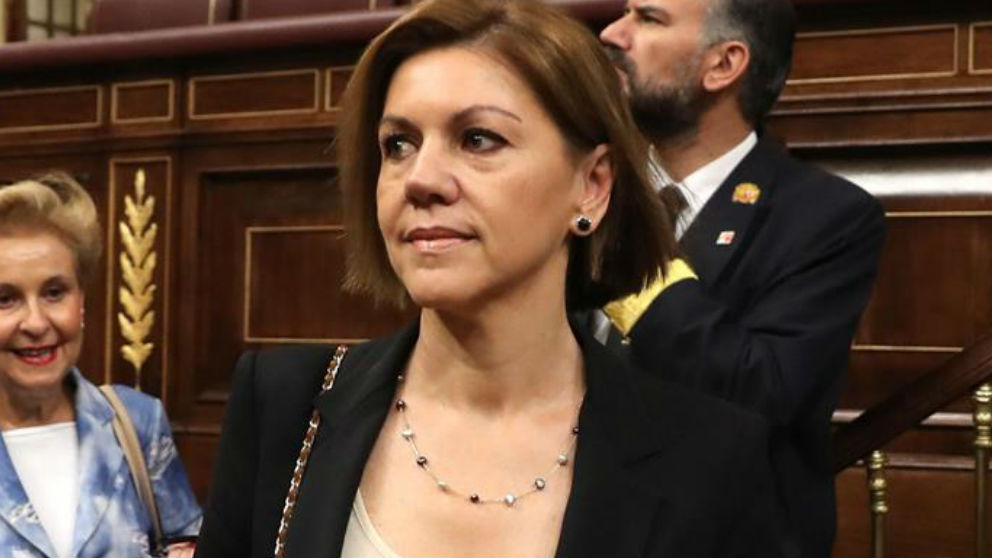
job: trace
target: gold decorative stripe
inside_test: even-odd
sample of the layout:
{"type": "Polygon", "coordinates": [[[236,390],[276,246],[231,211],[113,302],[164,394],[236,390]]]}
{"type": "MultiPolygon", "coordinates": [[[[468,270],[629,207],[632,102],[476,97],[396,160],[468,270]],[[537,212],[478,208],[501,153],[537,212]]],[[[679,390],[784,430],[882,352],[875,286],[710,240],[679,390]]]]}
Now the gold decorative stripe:
{"type": "Polygon", "coordinates": [[[212,26],[215,22],[216,12],[216,6],[217,0],[209,0],[208,5],[207,24],[212,26]]]}
{"type": "Polygon", "coordinates": [[[969,25],[968,56],[968,73],[971,75],[981,75],[992,74],[992,67],[986,68],[977,68],[975,55],[976,41],[975,33],[976,29],[984,27],[992,27],[992,21],[985,21],[981,22],[975,22],[969,25]]]}
{"type": "Polygon", "coordinates": [[[982,218],[992,217],[992,210],[953,210],[949,211],[898,211],[886,212],[885,216],[888,218],[982,218]]]}
{"type": "Polygon", "coordinates": [[[854,29],[848,29],[832,31],[817,31],[801,32],[796,34],[796,39],[807,38],[840,37],[851,36],[894,34],[919,31],[931,31],[953,29],[957,29],[958,26],[954,24],[928,24],[926,25],[914,25],[890,27],[874,27],[854,29]]]}
{"type": "MultiPolygon", "coordinates": [[[[0,99],[7,97],[19,97],[37,94],[45,94],[92,90],[96,92],[95,120],[91,121],[67,124],[50,124],[10,127],[0,127],[0,134],[31,132],[79,130],[97,128],[103,125],[103,114],[104,92],[101,86],[96,85],[92,86],[74,86],[0,91],[0,99]]],[[[0,106],[4,102],[0,100],[0,106]]]]}
{"type": "Polygon", "coordinates": [[[947,77],[956,75],[960,69],[959,51],[957,47],[959,40],[959,26],[954,24],[940,24],[936,25],[911,26],[883,28],[871,28],[852,30],[798,33],[795,40],[799,41],[804,38],[818,38],[890,34],[921,31],[954,30],[952,68],[948,70],[938,70],[926,72],[911,72],[883,74],[823,77],[821,78],[809,78],[787,79],[787,85],[833,84],[904,79],[947,77]]]}
{"type": "Polygon", "coordinates": [[[118,293],[120,306],[124,310],[117,315],[122,337],[128,342],[120,348],[121,356],[134,367],[136,389],[141,390],[141,373],[144,365],[154,349],[154,343],[147,341],[155,322],[154,294],[157,287],[154,283],[154,271],[157,265],[157,254],[154,248],[158,230],[157,224],[153,222],[155,210],[155,198],[146,194],[145,185],[146,178],[144,169],[138,169],[134,181],[134,197],[126,195],[124,199],[126,219],[118,223],[123,248],[120,255],[121,275],[122,284],[118,293]]]}
{"type": "Polygon", "coordinates": [[[173,121],[175,114],[175,106],[176,102],[175,93],[175,82],[170,79],[165,79],[161,80],[153,80],[130,82],[120,82],[111,84],[111,103],[110,120],[111,124],[138,124],[143,123],[166,122],[173,121]],[[126,118],[118,116],[119,104],[119,92],[123,89],[153,86],[166,85],[168,88],[168,104],[167,115],[163,116],[140,117],[136,118],[126,118]]]}
{"type": "Polygon", "coordinates": [[[253,118],[276,115],[301,114],[311,114],[319,111],[319,91],[320,73],[317,68],[310,69],[269,71],[263,72],[252,72],[237,74],[223,74],[194,77],[189,80],[187,90],[187,117],[191,120],[208,120],[246,118],[253,118]],[[313,75],[313,105],[309,107],[292,108],[252,111],[202,114],[196,114],[196,88],[198,84],[211,82],[284,76],[291,76],[294,75],[313,75]]]}
{"type": "Polygon", "coordinates": [[[856,344],[851,347],[851,351],[862,352],[903,352],[926,353],[946,353],[950,354],[963,352],[964,348],[951,346],[927,346],[905,345],[864,345],[856,344]]]}
{"type": "Polygon", "coordinates": [[[304,225],[300,226],[251,226],[245,228],[244,285],[243,308],[243,341],[247,343],[268,343],[283,344],[287,343],[310,344],[353,344],[362,342],[366,339],[338,338],[315,338],[267,337],[255,336],[251,334],[250,316],[251,279],[253,275],[252,263],[253,247],[253,238],[254,234],[317,232],[342,232],[345,228],[340,225],[304,225]]]}

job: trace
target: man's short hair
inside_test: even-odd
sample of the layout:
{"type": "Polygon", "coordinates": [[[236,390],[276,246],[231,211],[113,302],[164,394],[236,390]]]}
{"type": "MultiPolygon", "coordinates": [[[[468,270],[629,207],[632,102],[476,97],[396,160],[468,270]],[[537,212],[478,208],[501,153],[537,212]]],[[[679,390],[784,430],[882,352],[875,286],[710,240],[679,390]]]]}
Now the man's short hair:
{"type": "Polygon", "coordinates": [[[742,80],[738,99],[742,115],[756,127],[771,109],[783,89],[791,67],[796,24],[796,16],[790,0],[712,0],[707,18],[704,35],[704,46],[711,46],[723,41],[738,40],[746,43],[750,51],[750,64],[742,80]]]}

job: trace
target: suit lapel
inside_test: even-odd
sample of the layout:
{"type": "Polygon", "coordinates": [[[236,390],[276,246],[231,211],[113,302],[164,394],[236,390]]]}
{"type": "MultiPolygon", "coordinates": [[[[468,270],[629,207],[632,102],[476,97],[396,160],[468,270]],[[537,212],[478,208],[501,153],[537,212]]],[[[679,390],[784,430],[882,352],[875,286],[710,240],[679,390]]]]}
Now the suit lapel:
{"type": "Polygon", "coordinates": [[[567,506],[556,556],[642,556],[650,539],[655,518],[665,499],[660,483],[653,477],[658,471],[648,466],[662,455],[678,433],[668,432],[649,419],[649,413],[625,377],[631,373],[610,353],[573,324],[573,328],[583,347],[586,368],[587,392],[579,418],[580,431],[576,455],[572,489],[567,506]]]}
{"type": "Polygon", "coordinates": [[[54,550],[49,539],[40,522],[38,515],[29,501],[25,491],[17,475],[2,437],[0,437],[0,515],[10,530],[16,533],[32,544],[45,556],[55,556],[54,550]]]}
{"type": "Polygon", "coordinates": [[[113,411],[96,387],[85,381],[76,372],[77,388],[75,397],[77,430],[79,445],[78,461],[80,469],[80,487],[73,541],[73,556],[77,555],[95,533],[116,493],[130,483],[130,474],[125,465],[124,454],[112,429],[113,411]]]}
{"type": "Polygon", "coordinates": [[[768,140],[761,139],[716,191],[697,216],[682,238],[681,244],[689,259],[690,264],[705,284],[710,287],[717,283],[727,266],[753,237],[769,208],[777,165],[771,164],[768,160],[782,157],[781,149],[768,140]],[[761,190],[756,203],[743,203],[734,200],[736,189],[743,184],[752,184],[761,190]]]}
{"type": "Polygon", "coordinates": [[[368,458],[389,410],[396,388],[396,377],[404,368],[419,332],[419,325],[415,323],[396,335],[355,350],[344,359],[334,388],[315,399],[315,407],[321,415],[321,423],[303,480],[286,544],[286,556],[339,556],[352,505],[368,458]]]}

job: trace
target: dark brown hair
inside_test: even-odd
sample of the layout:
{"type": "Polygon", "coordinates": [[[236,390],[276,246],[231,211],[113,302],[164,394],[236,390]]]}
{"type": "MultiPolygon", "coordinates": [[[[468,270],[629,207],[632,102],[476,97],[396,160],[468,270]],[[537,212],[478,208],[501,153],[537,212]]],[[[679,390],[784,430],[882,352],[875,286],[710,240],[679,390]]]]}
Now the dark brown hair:
{"type": "Polygon", "coordinates": [[[381,300],[405,303],[409,296],[391,267],[377,223],[376,186],[381,165],[377,134],[386,96],[394,72],[407,58],[437,48],[464,44],[491,54],[517,73],[529,85],[566,140],[577,153],[587,153],[600,144],[608,144],[615,178],[610,205],[599,227],[590,236],[571,238],[566,285],[566,306],[571,310],[594,307],[639,290],[656,277],[662,266],[677,250],[669,217],[651,186],[647,174],[648,146],[637,131],[613,67],[591,31],[559,9],[534,0],[428,0],[418,4],[374,40],[361,57],[347,89],[337,143],[341,184],[345,194],[349,252],[346,287],[353,291],[368,293],[381,300]]]}
{"type": "Polygon", "coordinates": [[[84,286],[93,279],[102,251],[102,234],[93,200],[83,187],[65,172],[52,172],[31,179],[0,186],[0,235],[29,230],[50,231],[55,233],[65,242],[75,257],[80,284],[84,286]]]}

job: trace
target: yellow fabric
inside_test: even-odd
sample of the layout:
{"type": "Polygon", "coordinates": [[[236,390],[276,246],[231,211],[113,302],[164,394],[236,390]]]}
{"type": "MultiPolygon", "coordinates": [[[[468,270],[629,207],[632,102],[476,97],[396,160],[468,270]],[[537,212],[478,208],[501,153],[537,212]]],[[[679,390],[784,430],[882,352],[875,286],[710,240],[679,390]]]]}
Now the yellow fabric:
{"type": "Polygon", "coordinates": [[[618,329],[624,336],[628,335],[640,318],[660,293],[670,286],[680,281],[688,279],[698,279],[697,275],[683,259],[675,259],[668,263],[667,274],[663,277],[659,276],[654,282],[639,293],[611,302],[604,307],[604,311],[618,329]]]}

